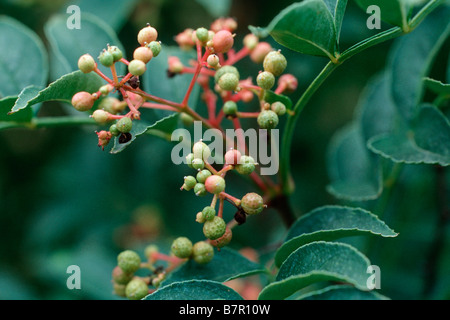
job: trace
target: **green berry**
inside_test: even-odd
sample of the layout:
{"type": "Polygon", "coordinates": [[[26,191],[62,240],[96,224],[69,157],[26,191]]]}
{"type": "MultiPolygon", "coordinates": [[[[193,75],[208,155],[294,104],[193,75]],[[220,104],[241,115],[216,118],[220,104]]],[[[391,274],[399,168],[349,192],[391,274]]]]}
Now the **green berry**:
{"type": "Polygon", "coordinates": [[[113,54],[105,50],[102,52],[101,52],[98,58],[100,63],[106,67],[111,67],[114,63],[114,59],[113,54]]]}
{"type": "Polygon", "coordinates": [[[197,173],[196,180],[201,183],[205,183],[206,179],[213,174],[208,170],[201,170],[201,171],[197,173]]]}
{"type": "Polygon", "coordinates": [[[158,34],[157,30],[149,25],[147,25],[147,27],[142,28],[139,32],[137,38],[139,43],[143,46],[147,44],[149,44],[157,39],[158,34]]]}
{"type": "Polygon", "coordinates": [[[142,279],[138,278],[133,278],[127,285],[125,290],[126,296],[128,299],[133,300],[140,300],[147,296],[149,292],[148,291],[148,286],[142,279]]]}
{"type": "Polygon", "coordinates": [[[147,46],[152,52],[153,53],[153,57],[157,57],[161,51],[162,47],[161,48],[161,43],[158,41],[151,41],[147,46]]]}
{"type": "Polygon", "coordinates": [[[236,67],[227,65],[228,66],[224,66],[217,70],[214,77],[215,77],[215,82],[218,83],[220,78],[227,73],[230,73],[235,74],[238,79],[240,78],[240,75],[238,70],[236,67]]]}
{"type": "Polygon", "coordinates": [[[146,66],[144,62],[140,60],[136,59],[135,59],[131,61],[128,66],[128,70],[132,75],[136,76],[140,76],[144,74],[146,70],[146,66]]]}
{"type": "Polygon", "coordinates": [[[194,188],[197,183],[197,181],[195,177],[191,176],[188,176],[184,178],[184,186],[183,184],[184,189],[188,191],[194,188]]]}
{"type": "Polygon", "coordinates": [[[108,48],[108,52],[110,52],[112,54],[114,62],[116,62],[122,59],[123,58],[123,54],[121,50],[116,46],[111,46],[108,48]]]}
{"type": "Polygon", "coordinates": [[[259,115],[257,119],[257,121],[259,125],[262,129],[274,129],[278,124],[279,120],[278,115],[274,112],[270,110],[263,110],[259,115]]]}
{"type": "Polygon", "coordinates": [[[208,66],[212,67],[213,68],[217,68],[219,66],[220,60],[218,56],[214,54],[212,54],[208,56],[207,61],[208,66]]]}
{"type": "Polygon", "coordinates": [[[211,153],[210,149],[204,142],[200,141],[198,142],[196,142],[193,146],[193,152],[194,158],[203,160],[207,160],[210,157],[211,153]]]}
{"type": "Polygon", "coordinates": [[[239,79],[235,74],[231,73],[227,73],[220,77],[218,84],[221,89],[227,91],[236,91],[237,88],[239,84],[239,79]]]}
{"type": "Polygon", "coordinates": [[[212,240],[211,243],[214,247],[219,248],[221,248],[227,245],[231,242],[232,238],[232,233],[231,229],[227,227],[225,233],[219,238],[215,240],[212,240]]]}
{"type": "Polygon", "coordinates": [[[186,164],[189,166],[187,167],[193,168],[192,162],[194,159],[194,155],[195,154],[191,153],[187,155],[186,158],[186,164]]]}
{"type": "Polygon", "coordinates": [[[159,250],[158,246],[154,245],[149,245],[144,249],[144,253],[148,260],[149,259],[150,259],[153,254],[153,253],[157,253],[159,250]]]}
{"type": "Polygon", "coordinates": [[[226,224],[223,218],[222,218],[218,216],[214,216],[213,220],[208,220],[204,222],[203,228],[203,232],[206,238],[210,239],[211,240],[215,240],[223,236],[226,230],[226,224]]]}
{"type": "Polygon", "coordinates": [[[118,264],[118,265],[125,273],[130,274],[134,273],[135,272],[140,268],[141,260],[138,254],[135,252],[131,250],[125,250],[120,253],[117,258],[118,264]]]}
{"type": "Polygon", "coordinates": [[[206,195],[207,193],[206,189],[204,184],[200,183],[197,183],[194,188],[194,192],[196,196],[202,197],[206,195]]]}
{"type": "Polygon", "coordinates": [[[133,273],[126,273],[118,266],[117,266],[113,269],[112,274],[112,278],[114,282],[115,283],[123,285],[126,285],[133,277],[133,273]]]}
{"type": "Polygon", "coordinates": [[[114,124],[110,126],[109,131],[112,135],[113,136],[118,136],[120,135],[120,131],[117,128],[116,124],[114,124]]]}
{"type": "Polygon", "coordinates": [[[109,121],[109,113],[101,109],[98,109],[93,112],[92,117],[98,124],[104,124],[109,121]]]}
{"type": "Polygon", "coordinates": [[[113,293],[118,296],[121,297],[126,297],[126,284],[123,284],[113,283],[113,293]]]}
{"type": "Polygon", "coordinates": [[[207,220],[203,217],[203,213],[201,211],[197,213],[196,218],[196,222],[201,223],[203,223],[207,220]]]}
{"type": "Polygon", "coordinates": [[[225,179],[220,176],[216,175],[212,175],[206,179],[205,183],[205,187],[208,192],[214,194],[218,194],[225,190],[225,179]]]}
{"type": "Polygon", "coordinates": [[[204,264],[208,263],[213,259],[214,255],[214,249],[211,244],[208,243],[204,241],[199,241],[193,245],[193,258],[196,263],[200,264],[204,264]]]}
{"type": "Polygon", "coordinates": [[[209,33],[207,29],[202,27],[197,29],[196,28],[195,34],[197,38],[200,42],[205,43],[208,41],[209,33]]]}
{"type": "Polygon", "coordinates": [[[275,102],[271,105],[271,110],[277,114],[279,116],[283,116],[286,112],[286,106],[281,102],[277,102],[279,101],[275,102]]]}
{"type": "Polygon", "coordinates": [[[178,238],[174,240],[171,246],[171,250],[173,254],[179,258],[185,259],[186,258],[190,257],[192,253],[193,244],[192,243],[188,238],[184,237],[178,237],[178,238]]]}
{"type": "Polygon", "coordinates": [[[192,160],[192,168],[196,170],[201,170],[203,169],[205,165],[203,160],[199,158],[196,158],[192,160]]]}
{"type": "Polygon", "coordinates": [[[236,116],[238,109],[237,104],[233,101],[226,101],[223,107],[223,111],[226,116],[236,116]]]}
{"type": "Polygon", "coordinates": [[[131,119],[127,117],[122,117],[124,118],[119,119],[116,124],[117,129],[122,133],[127,133],[131,131],[132,127],[132,121],[131,119]]]}
{"type": "Polygon", "coordinates": [[[248,175],[252,173],[255,169],[255,161],[252,157],[243,155],[244,156],[241,156],[238,163],[235,167],[238,173],[245,175],[248,175]]]}
{"type": "Polygon", "coordinates": [[[202,210],[202,214],[203,218],[205,221],[209,221],[213,220],[216,214],[216,210],[212,207],[211,206],[207,206],[202,210]]]}
{"type": "Polygon", "coordinates": [[[275,76],[279,76],[283,73],[287,66],[287,62],[286,58],[282,55],[280,51],[270,51],[265,57],[263,63],[264,70],[270,72],[275,76]]]}
{"type": "Polygon", "coordinates": [[[182,123],[187,127],[191,126],[194,122],[194,118],[186,113],[182,112],[180,116],[182,123]]]}
{"type": "Polygon", "coordinates": [[[264,205],[263,198],[259,195],[255,193],[247,193],[241,200],[241,206],[242,208],[247,214],[252,215],[260,213],[264,208],[264,205]]]}
{"type": "Polygon", "coordinates": [[[249,34],[248,34],[244,37],[243,42],[244,46],[248,48],[247,49],[251,50],[255,49],[257,45],[259,42],[259,38],[253,34],[251,33],[249,34]]]}
{"type": "Polygon", "coordinates": [[[110,113],[115,114],[116,112],[116,108],[115,106],[121,102],[116,98],[112,97],[105,97],[107,98],[102,99],[99,104],[97,108],[102,109],[110,113]]]}
{"type": "Polygon", "coordinates": [[[265,90],[269,90],[274,86],[275,82],[275,76],[271,73],[267,71],[262,71],[264,72],[260,72],[257,77],[257,85],[263,89],[265,90]]]}
{"type": "Polygon", "coordinates": [[[93,106],[95,101],[94,97],[90,93],[83,91],[75,94],[72,99],[72,104],[76,110],[81,111],[86,111],[90,110],[93,106]]]}
{"type": "Polygon", "coordinates": [[[96,63],[95,63],[94,59],[91,55],[87,54],[85,54],[81,56],[78,61],[78,66],[80,70],[84,73],[88,73],[92,72],[95,68],[96,63]]]}

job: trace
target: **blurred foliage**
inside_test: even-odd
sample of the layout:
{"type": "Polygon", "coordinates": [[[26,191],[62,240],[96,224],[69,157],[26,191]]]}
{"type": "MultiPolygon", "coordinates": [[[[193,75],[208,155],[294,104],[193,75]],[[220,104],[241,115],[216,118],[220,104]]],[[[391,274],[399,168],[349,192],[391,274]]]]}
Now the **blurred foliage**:
{"type": "MultiPolygon", "coordinates": [[[[142,253],[145,245],[153,242],[167,249],[173,238],[180,235],[191,237],[194,241],[201,240],[201,226],[194,221],[193,215],[209,201],[179,191],[183,176],[188,172],[186,167],[173,165],[170,160],[171,143],[151,136],[141,138],[124,152],[112,155],[99,149],[93,127],[33,130],[13,129],[0,132],[0,258],[0,299],[117,299],[112,293],[111,276],[119,250],[132,248],[142,253]],[[66,268],[73,264],[80,265],[82,290],[68,290],[66,286],[66,268]]],[[[351,243],[365,250],[372,263],[380,266],[382,273],[382,294],[393,299],[450,298],[450,239],[447,225],[443,252],[438,262],[436,280],[430,280],[425,264],[432,249],[437,220],[435,171],[428,165],[405,166],[382,219],[401,236],[394,239],[371,239],[369,243],[352,238],[351,243]],[[424,289],[430,281],[437,284],[424,296],[424,289]]],[[[326,153],[333,134],[352,120],[360,96],[370,79],[385,67],[391,41],[356,56],[333,74],[313,98],[303,113],[295,134],[292,155],[296,190],[290,201],[298,216],[319,206],[338,203],[326,190],[329,180],[326,167],[326,153]]],[[[64,13],[69,4],[80,4],[82,10],[98,15],[116,31],[129,57],[136,46],[136,36],[139,29],[148,22],[158,29],[160,40],[166,44],[174,44],[173,36],[188,27],[208,26],[221,12],[204,6],[205,1],[146,0],[101,2],[91,1],[3,0],[0,4],[0,13],[17,19],[35,31],[48,48],[49,44],[44,33],[44,25],[55,13],[64,13]],[[100,6],[108,12],[116,12],[113,16],[102,14],[100,6]],[[119,11],[114,5],[123,5],[119,11]]],[[[238,248],[250,246],[265,254],[284,236],[286,231],[281,220],[274,211],[269,210],[235,230],[232,246],[238,248]]],[[[231,0],[228,14],[238,20],[237,40],[249,32],[247,25],[267,25],[277,12],[289,5],[292,1],[231,0]]],[[[291,97],[294,102],[319,72],[324,62],[323,58],[304,56],[285,49],[284,53],[289,61],[288,70],[299,78],[300,88],[291,97]]],[[[350,0],[342,26],[341,47],[345,48],[376,33],[361,26],[366,24],[367,15],[350,0]]],[[[229,187],[237,195],[252,191],[253,185],[241,183],[240,177],[230,175],[229,187]]],[[[60,103],[48,102],[41,109],[41,115],[60,115],[68,112],[60,103]]],[[[449,44],[437,59],[436,66],[446,65],[449,48],[449,44]]],[[[242,73],[256,73],[255,67],[239,62],[242,73]]],[[[437,67],[433,71],[438,80],[443,69],[437,67]]],[[[234,213],[226,206],[225,217],[231,218],[234,213]]],[[[224,5],[223,14],[229,9],[224,5]]],[[[446,179],[450,181],[448,169],[446,179]]]]}

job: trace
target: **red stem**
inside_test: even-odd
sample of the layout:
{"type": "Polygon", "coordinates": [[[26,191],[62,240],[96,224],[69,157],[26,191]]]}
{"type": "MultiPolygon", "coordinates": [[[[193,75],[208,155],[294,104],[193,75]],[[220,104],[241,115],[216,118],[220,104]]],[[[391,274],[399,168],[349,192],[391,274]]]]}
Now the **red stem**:
{"type": "Polygon", "coordinates": [[[148,102],[144,102],[142,106],[142,107],[146,108],[155,109],[166,110],[171,111],[178,112],[178,110],[172,106],[155,103],[148,102]]]}
{"type": "Polygon", "coordinates": [[[223,64],[226,65],[233,65],[240,60],[244,58],[250,54],[250,50],[246,47],[244,46],[243,48],[236,53],[232,52],[234,53],[230,56],[229,54],[227,61],[223,64]]]}
{"type": "MultiPolygon", "coordinates": [[[[203,56],[198,62],[197,67],[196,65],[196,70],[184,98],[182,104],[183,107],[187,107],[188,101],[193,89],[199,75],[203,67],[203,62],[205,62],[207,58],[210,54],[209,49],[206,49],[205,53],[203,56]]],[[[201,46],[197,43],[197,50],[201,50],[201,46]]]]}

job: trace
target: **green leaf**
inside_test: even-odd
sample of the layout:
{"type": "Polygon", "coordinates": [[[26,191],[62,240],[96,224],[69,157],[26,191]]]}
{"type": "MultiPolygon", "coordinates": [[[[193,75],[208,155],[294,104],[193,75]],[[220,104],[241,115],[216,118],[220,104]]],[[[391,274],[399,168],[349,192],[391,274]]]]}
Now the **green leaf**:
{"type": "Polygon", "coordinates": [[[171,133],[176,127],[178,123],[178,113],[172,114],[155,122],[156,123],[151,124],[143,120],[139,120],[133,121],[133,126],[130,132],[132,136],[131,140],[126,143],[119,143],[119,139],[117,136],[114,140],[114,145],[110,152],[112,154],[116,154],[121,152],[133,142],[134,142],[137,137],[144,134],[151,129],[156,130],[162,131],[167,133],[171,133]]]}
{"type": "Polygon", "coordinates": [[[9,112],[14,105],[18,97],[7,97],[0,100],[0,129],[6,129],[15,122],[30,122],[33,116],[32,110],[28,109],[13,115],[8,115],[9,112]]]}
{"type": "Polygon", "coordinates": [[[328,166],[331,183],[327,186],[327,190],[334,196],[340,199],[355,201],[364,201],[378,198],[382,191],[382,170],[378,158],[373,157],[367,148],[359,127],[355,124],[351,124],[340,131],[334,136],[330,145],[328,155],[328,166]]]}
{"type": "Polygon", "coordinates": [[[312,55],[329,57],[330,59],[334,59],[337,41],[336,30],[333,17],[323,0],[307,0],[295,3],[286,8],[277,15],[266,28],[260,28],[250,27],[251,31],[260,37],[264,37],[270,34],[278,43],[292,50],[302,53],[312,55]]]}
{"type": "Polygon", "coordinates": [[[297,298],[296,300],[359,300],[389,300],[388,298],[376,292],[372,291],[363,291],[353,287],[346,285],[337,285],[335,286],[330,286],[323,289],[314,291],[303,295],[297,298]]]}
{"type": "Polygon", "coordinates": [[[291,110],[293,105],[292,101],[288,96],[277,94],[274,92],[270,90],[265,90],[264,101],[265,101],[271,104],[275,102],[279,102],[283,103],[286,107],[287,109],[291,110]]]}
{"type": "Polygon", "coordinates": [[[339,44],[339,38],[342,26],[342,24],[346,9],[347,5],[347,0],[323,0],[333,17],[336,31],[337,41],[339,44]]]}
{"type": "Polygon", "coordinates": [[[164,286],[174,282],[178,282],[193,279],[202,280],[202,279],[220,282],[225,282],[237,278],[249,276],[254,274],[267,272],[267,270],[262,266],[249,260],[234,250],[224,247],[218,253],[216,250],[213,260],[209,263],[205,265],[201,265],[190,260],[185,263],[179,268],[170,274],[166,280],[161,284],[164,286]]]}
{"type": "Polygon", "coordinates": [[[242,297],[232,289],[218,282],[206,280],[189,280],[191,281],[176,282],[158,289],[158,290],[142,299],[144,300],[242,300],[242,297]]]}
{"type": "Polygon", "coordinates": [[[0,99],[9,96],[17,96],[23,88],[33,85],[36,86],[45,86],[48,76],[48,57],[44,46],[40,38],[30,29],[21,23],[7,16],[0,15],[0,54],[0,99]]]}
{"type": "MultiPolygon", "coordinates": [[[[193,76],[192,74],[188,74],[176,75],[169,79],[167,75],[168,65],[168,58],[171,56],[177,56],[185,66],[189,66],[189,61],[196,58],[196,53],[192,50],[188,51],[184,51],[177,47],[163,46],[160,54],[149,62],[148,67],[149,70],[143,75],[144,83],[144,90],[149,93],[174,102],[181,103],[188,89],[193,76]]],[[[200,86],[196,84],[191,94],[188,104],[192,109],[195,109],[200,93],[200,86]]],[[[160,110],[154,110],[156,114],[162,117],[172,113],[170,111],[160,110]]]]}
{"type": "Polygon", "coordinates": [[[228,15],[232,4],[232,0],[195,0],[199,3],[212,15],[210,16],[217,18],[228,15]]]}
{"type": "Polygon", "coordinates": [[[365,11],[366,11],[369,6],[375,5],[379,7],[381,12],[381,20],[394,25],[401,27],[407,31],[411,10],[414,6],[424,2],[424,0],[355,0],[360,7],[365,11]]]}
{"type": "Polygon", "coordinates": [[[103,81],[96,73],[85,74],[80,71],[74,71],[72,73],[65,75],[49,85],[48,87],[42,90],[35,87],[28,87],[23,90],[13,107],[10,113],[14,113],[20,110],[42,102],[51,101],[58,101],[71,103],[72,98],[77,92],[84,91],[92,93],[98,91],[99,87],[103,85],[103,81]]]}
{"type": "Polygon", "coordinates": [[[368,141],[368,147],[374,152],[395,162],[411,164],[417,164],[421,163],[430,164],[438,164],[445,166],[450,165],[450,124],[448,119],[436,107],[429,105],[423,105],[414,126],[408,130],[398,130],[392,133],[380,135],[373,138],[368,141]]]}
{"type": "Polygon", "coordinates": [[[429,78],[425,78],[424,81],[426,87],[430,90],[436,94],[441,95],[450,95],[450,84],[445,84],[440,81],[429,78]]]}
{"type": "MultiPolygon", "coordinates": [[[[97,17],[88,13],[82,13],[81,20],[81,29],[68,29],[66,25],[67,21],[67,14],[63,15],[55,15],[45,24],[44,31],[49,41],[54,59],[52,67],[52,78],[57,79],[66,74],[78,70],[78,60],[81,55],[86,54],[90,54],[96,59],[102,50],[107,48],[107,44],[117,46],[125,53],[124,49],[113,29],[103,21],[97,17]]],[[[126,69],[125,65],[117,62],[116,66],[118,74],[123,75],[126,69]]],[[[110,70],[99,63],[98,64],[99,69],[108,76],[112,76],[110,70]]]]}
{"type": "MultiPolygon", "coordinates": [[[[78,5],[82,11],[82,15],[87,13],[95,15],[101,19],[115,30],[118,31],[123,27],[136,5],[137,0],[129,0],[125,1],[121,0],[109,0],[106,6],[104,0],[79,0],[77,1],[71,1],[71,5],[78,5]]],[[[67,7],[64,5],[62,13],[66,14],[67,7]]]]}
{"type": "Polygon", "coordinates": [[[427,75],[432,65],[434,59],[442,45],[450,33],[450,5],[435,11],[413,32],[399,39],[390,58],[390,65],[392,85],[391,90],[393,99],[401,115],[409,122],[416,117],[419,110],[419,106],[423,98],[424,90],[423,78],[427,75]]]}
{"type": "Polygon", "coordinates": [[[350,245],[339,243],[334,243],[319,241],[302,246],[292,253],[282,264],[275,281],[264,288],[261,292],[258,299],[263,300],[276,300],[286,298],[299,290],[308,286],[314,283],[326,281],[337,281],[351,284],[361,290],[368,290],[366,282],[368,278],[367,269],[370,264],[369,260],[365,256],[350,245]]]}
{"type": "Polygon", "coordinates": [[[384,222],[380,220],[373,214],[368,211],[359,208],[355,208],[336,206],[324,206],[316,209],[298,219],[289,230],[282,246],[277,250],[275,258],[275,264],[279,267],[291,253],[300,247],[308,243],[321,240],[330,241],[346,237],[364,235],[378,235],[384,237],[396,237],[397,233],[390,229],[384,222]]]}

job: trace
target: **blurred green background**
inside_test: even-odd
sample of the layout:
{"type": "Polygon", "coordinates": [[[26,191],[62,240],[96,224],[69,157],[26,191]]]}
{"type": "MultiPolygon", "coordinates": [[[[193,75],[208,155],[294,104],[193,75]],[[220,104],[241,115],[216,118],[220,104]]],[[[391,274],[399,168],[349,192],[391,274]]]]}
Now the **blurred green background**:
{"type": "MultiPolygon", "coordinates": [[[[148,243],[156,243],[166,249],[174,237],[184,235],[196,240],[202,240],[201,227],[194,220],[194,216],[210,199],[194,197],[192,193],[179,191],[184,176],[191,173],[186,166],[174,166],[170,160],[171,144],[152,136],[142,137],[122,153],[112,155],[98,148],[95,127],[32,130],[14,129],[0,132],[0,299],[117,299],[112,293],[111,272],[115,265],[117,253],[124,249],[142,250],[148,243]],[[81,267],[81,290],[70,290],[66,288],[67,267],[73,264],[81,267]]],[[[382,267],[381,293],[393,299],[450,299],[450,252],[448,231],[434,272],[436,279],[430,279],[426,272],[426,264],[432,251],[437,219],[435,174],[432,166],[405,166],[383,219],[401,235],[395,239],[375,239],[366,253],[373,264],[382,267]],[[424,294],[425,287],[430,285],[432,289],[424,294]]],[[[88,1],[0,0],[0,13],[17,19],[32,29],[48,44],[42,28],[53,14],[64,13],[69,4],[79,4],[83,13],[87,11],[97,15],[114,29],[130,57],[137,44],[135,35],[148,22],[158,29],[160,41],[174,45],[173,36],[189,27],[209,26],[214,19],[226,13],[238,20],[237,40],[248,32],[248,25],[263,26],[293,1],[262,1],[258,0],[232,1],[170,0],[88,1]],[[119,8],[111,8],[114,3],[121,3],[119,8]]],[[[329,180],[326,164],[327,148],[334,133],[352,120],[359,99],[368,81],[384,68],[392,42],[388,42],[355,57],[335,72],[306,107],[296,129],[292,153],[293,175],[297,188],[290,202],[298,216],[321,205],[340,203],[325,191],[329,180]]],[[[236,248],[250,246],[263,252],[282,239],[286,230],[275,211],[269,210],[235,230],[232,246],[236,248]]],[[[298,76],[300,89],[290,97],[295,101],[324,65],[325,59],[305,56],[283,49],[289,61],[287,72],[298,76]]],[[[376,32],[365,28],[367,15],[350,0],[341,36],[341,45],[344,49],[376,32]]],[[[234,174],[227,184],[229,193],[239,195],[255,190],[252,185],[244,183],[234,174]]],[[[40,114],[59,115],[67,113],[65,107],[57,103],[45,103],[40,114]]],[[[254,75],[259,68],[242,62],[238,64],[242,74],[254,75]]],[[[445,64],[449,45],[435,65],[445,64]]],[[[366,243],[353,238],[350,243],[365,248],[366,243]]],[[[226,205],[225,217],[231,218],[234,211],[226,205]]],[[[276,49],[281,47],[271,42],[276,49]]]]}

